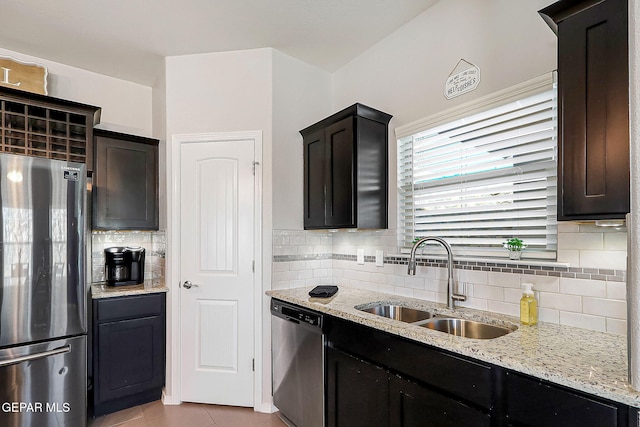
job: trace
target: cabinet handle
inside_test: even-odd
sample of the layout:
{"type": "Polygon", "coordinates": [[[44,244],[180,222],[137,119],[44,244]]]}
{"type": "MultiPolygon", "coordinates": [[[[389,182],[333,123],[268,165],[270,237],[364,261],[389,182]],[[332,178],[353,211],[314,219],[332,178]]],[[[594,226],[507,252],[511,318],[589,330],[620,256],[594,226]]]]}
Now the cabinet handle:
{"type": "Polygon", "coordinates": [[[191,289],[193,287],[198,287],[198,285],[196,284],[194,284],[190,281],[186,281],[183,283],[183,287],[187,289],[191,289]]]}

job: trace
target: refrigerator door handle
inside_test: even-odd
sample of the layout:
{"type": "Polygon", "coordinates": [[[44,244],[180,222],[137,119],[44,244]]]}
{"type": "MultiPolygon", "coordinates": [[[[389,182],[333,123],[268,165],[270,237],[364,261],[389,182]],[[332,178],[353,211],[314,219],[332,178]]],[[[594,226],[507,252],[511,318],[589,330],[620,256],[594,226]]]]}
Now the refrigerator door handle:
{"type": "Polygon", "coordinates": [[[48,357],[60,354],[64,354],[69,353],[71,349],[70,345],[66,345],[55,349],[29,355],[22,356],[0,361],[0,367],[12,365],[34,360],[48,357]]]}

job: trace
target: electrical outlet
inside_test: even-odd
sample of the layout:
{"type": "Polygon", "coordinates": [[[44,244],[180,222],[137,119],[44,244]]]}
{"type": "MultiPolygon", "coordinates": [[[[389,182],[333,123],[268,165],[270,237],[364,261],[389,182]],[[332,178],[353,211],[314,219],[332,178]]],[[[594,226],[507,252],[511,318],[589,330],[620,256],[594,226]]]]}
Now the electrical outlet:
{"type": "Polygon", "coordinates": [[[384,265],[384,254],[383,250],[376,250],[375,265],[379,267],[385,266],[384,265]]]}
{"type": "Polygon", "coordinates": [[[364,249],[357,249],[357,264],[363,265],[365,264],[364,255],[364,249]]]}

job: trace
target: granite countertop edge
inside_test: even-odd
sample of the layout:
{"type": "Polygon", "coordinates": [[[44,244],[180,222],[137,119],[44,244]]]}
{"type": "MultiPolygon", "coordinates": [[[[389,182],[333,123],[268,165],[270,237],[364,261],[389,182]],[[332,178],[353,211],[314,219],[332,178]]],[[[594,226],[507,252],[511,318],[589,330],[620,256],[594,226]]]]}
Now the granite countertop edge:
{"type": "Polygon", "coordinates": [[[354,307],[373,305],[380,303],[392,303],[442,314],[452,314],[446,305],[419,299],[341,286],[339,292],[331,298],[312,298],[307,294],[313,287],[266,291],[266,295],[317,311],[469,357],[577,390],[634,407],[640,408],[640,392],[633,390],[627,381],[627,337],[607,333],[543,322],[533,326],[520,325],[518,318],[479,310],[461,307],[455,308],[455,316],[487,322],[518,329],[502,337],[484,340],[459,337],[360,311],[354,307]]]}
{"type": "Polygon", "coordinates": [[[168,292],[169,288],[163,282],[151,281],[145,281],[145,284],[118,286],[109,286],[104,282],[93,283],[90,285],[91,291],[91,299],[101,299],[125,296],[139,295],[148,294],[168,292]]]}

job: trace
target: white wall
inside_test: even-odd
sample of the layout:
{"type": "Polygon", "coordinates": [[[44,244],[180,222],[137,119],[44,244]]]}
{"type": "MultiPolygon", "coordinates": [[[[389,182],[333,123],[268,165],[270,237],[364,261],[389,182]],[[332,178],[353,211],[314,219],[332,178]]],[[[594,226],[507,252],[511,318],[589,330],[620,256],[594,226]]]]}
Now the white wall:
{"type": "Polygon", "coordinates": [[[331,114],[331,74],[274,50],[273,55],[273,226],[277,229],[294,229],[301,230],[303,226],[303,149],[302,138],[298,131],[322,118],[331,114]]]}
{"type": "Polygon", "coordinates": [[[390,125],[389,144],[389,228],[397,228],[397,211],[396,170],[397,164],[395,128],[419,119],[535,77],[556,68],[556,37],[536,11],[551,3],[551,0],[484,0],[448,0],[439,2],[337,71],[333,77],[332,102],[335,111],[359,101],[393,115],[390,125]],[[481,68],[481,81],[476,91],[448,100],[443,95],[445,81],[462,58],[481,68]]]}
{"type": "Polygon", "coordinates": [[[0,56],[8,56],[23,61],[39,63],[46,66],[48,70],[48,95],[54,97],[96,106],[102,107],[101,124],[97,127],[148,137],[152,137],[152,88],[138,84],[54,62],[30,56],[0,48],[0,56]]]}
{"type": "Polygon", "coordinates": [[[337,71],[333,77],[333,106],[336,110],[356,102],[361,102],[394,115],[392,126],[399,126],[518,83],[552,70],[556,68],[556,37],[536,12],[552,0],[484,0],[448,0],[439,2],[337,71]],[[461,57],[481,68],[481,81],[477,90],[447,101],[443,94],[445,81],[461,57]]]}

